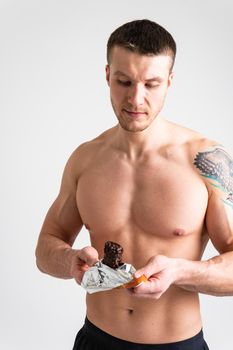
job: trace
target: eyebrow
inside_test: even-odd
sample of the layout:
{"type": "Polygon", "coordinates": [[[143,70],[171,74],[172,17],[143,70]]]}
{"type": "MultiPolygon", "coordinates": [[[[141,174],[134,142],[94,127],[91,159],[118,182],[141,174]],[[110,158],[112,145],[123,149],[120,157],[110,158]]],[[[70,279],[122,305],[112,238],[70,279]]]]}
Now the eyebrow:
{"type": "MultiPolygon", "coordinates": [[[[163,80],[160,76],[156,76],[149,79],[144,80],[147,82],[154,82],[152,81],[162,82],[163,80]]],[[[114,76],[117,75],[121,75],[126,77],[131,80],[131,78],[124,73],[118,70],[118,72],[117,70],[114,74],[114,76]]]]}

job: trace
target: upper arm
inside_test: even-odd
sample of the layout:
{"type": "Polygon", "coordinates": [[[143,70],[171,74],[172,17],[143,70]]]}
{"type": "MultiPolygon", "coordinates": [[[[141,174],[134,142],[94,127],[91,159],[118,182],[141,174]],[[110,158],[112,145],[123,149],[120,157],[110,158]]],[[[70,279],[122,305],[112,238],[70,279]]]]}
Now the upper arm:
{"type": "Polygon", "coordinates": [[[209,236],[216,249],[221,253],[233,250],[233,159],[222,145],[215,145],[206,149],[205,149],[197,154],[194,160],[194,164],[199,171],[205,182],[209,193],[208,205],[206,213],[206,225],[209,236]]]}
{"type": "Polygon", "coordinates": [[[71,245],[72,245],[78,233],[81,229],[83,224],[78,209],[76,199],[76,194],[77,188],[79,160],[78,157],[78,151],[76,150],[71,156],[68,161],[65,167],[62,178],[60,190],[58,195],[56,199],[48,211],[43,224],[41,231],[40,236],[48,235],[52,235],[57,237],[71,245]]]}

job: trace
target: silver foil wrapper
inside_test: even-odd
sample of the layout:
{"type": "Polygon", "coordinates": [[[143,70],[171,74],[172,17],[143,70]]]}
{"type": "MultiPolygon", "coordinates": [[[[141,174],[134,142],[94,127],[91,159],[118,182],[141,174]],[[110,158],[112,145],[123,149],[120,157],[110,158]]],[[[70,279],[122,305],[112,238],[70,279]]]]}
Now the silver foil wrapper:
{"type": "Polygon", "coordinates": [[[132,265],[126,263],[122,265],[117,269],[113,269],[99,261],[95,265],[91,267],[84,273],[81,285],[86,291],[90,294],[98,292],[110,290],[114,288],[118,287],[133,280],[133,275],[136,270],[132,265]]]}

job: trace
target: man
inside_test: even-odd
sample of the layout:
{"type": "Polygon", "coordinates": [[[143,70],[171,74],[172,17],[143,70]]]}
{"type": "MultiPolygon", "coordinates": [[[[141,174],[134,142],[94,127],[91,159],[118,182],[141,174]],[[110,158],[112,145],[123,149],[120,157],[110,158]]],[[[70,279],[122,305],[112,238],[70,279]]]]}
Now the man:
{"type": "Polygon", "coordinates": [[[196,132],[173,123],[162,117],[161,112],[168,90],[172,82],[176,47],[174,39],[163,27],[149,20],[139,20],[125,24],[114,31],[108,41],[106,77],[110,89],[111,101],[118,124],[94,139],[79,146],[70,157],[65,168],[59,195],[49,210],[41,231],[36,252],[38,266],[41,271],[60,278],[73,278],[80,284],[85,271],[103,257],[104,243],[109,240],[119,243],[124,247],[124,261],[132,264],[137,269],[135,277],[145,274],[149,281],[129,291],[115,290],[87,295],[87,316],[84,327],[80,330],[76,338],[74,349],[113,349],[196,349],[209,349],[203,338],[198,292],[221,296],[233,294],[233,220],[232,211],[233,171],[232,160],[222,146],[196,132]],[[89,230],[91,246],[72,250],[72,245],[83,225],[89,230]],[[209,237],[220,254],[206,261],[200,261],[209,237]]]}

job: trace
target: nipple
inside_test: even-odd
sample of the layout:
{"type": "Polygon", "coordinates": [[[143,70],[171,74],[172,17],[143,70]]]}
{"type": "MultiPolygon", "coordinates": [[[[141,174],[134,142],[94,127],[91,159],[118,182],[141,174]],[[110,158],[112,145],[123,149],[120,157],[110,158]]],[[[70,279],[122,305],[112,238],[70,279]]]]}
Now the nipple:
{"type": "Polygon", "coordinates": [[[187,233],[184,229],[180,228],[176,228],[173,233],[175,236],[183,236],[187,234],[187,233]]]}

